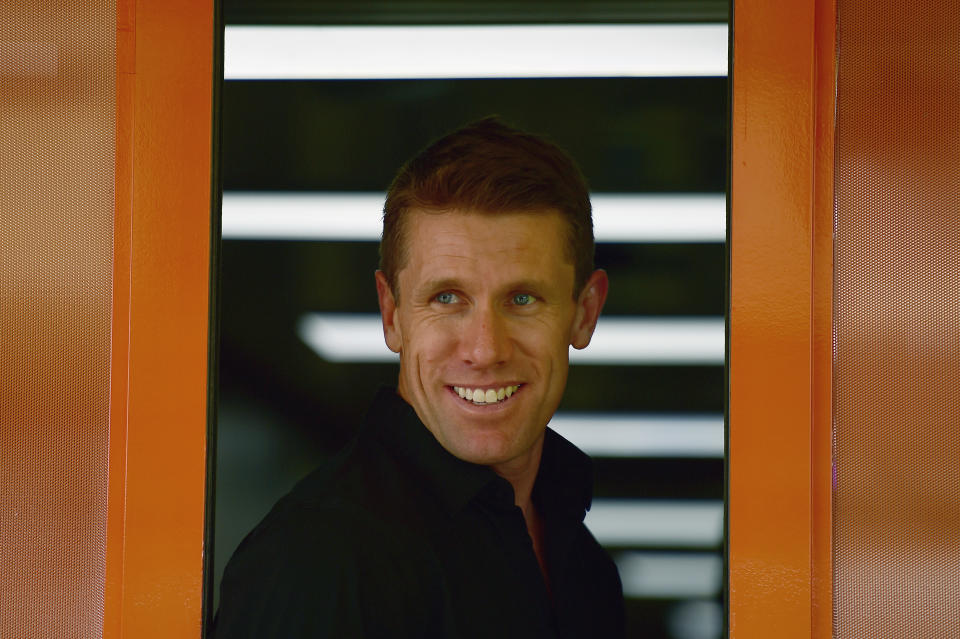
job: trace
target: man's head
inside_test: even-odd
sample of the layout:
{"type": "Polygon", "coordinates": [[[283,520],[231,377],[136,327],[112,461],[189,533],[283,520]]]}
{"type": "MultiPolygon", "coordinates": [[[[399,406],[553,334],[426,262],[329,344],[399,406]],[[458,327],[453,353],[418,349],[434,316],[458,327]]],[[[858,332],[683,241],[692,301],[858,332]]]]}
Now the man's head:
{"type": "Polygon", "coordinates": [[[607,292],[607,275],[592,269],[593,243],[589,201],[584,181],[572,161],[554,145],[486,119],[439,140],[405,166],[391,188],[385,208],[382,271],[377,272],[377,286],[387,345],[401,356],[398,390],[445,449],[461,459],[502,469],[529,464],[532,454],[538,459],[544,428],[559,404],[567,379],[569,345],[582,349],[589,343],[607,292]]]}
{"type": "Polygon", "coordinates": [[[565,220],[565,255],[575,268],[574,294],[578,294],[594,269],[594,241],[590,199],[585,179],[573,159],[561,149],[543,138],[508,127],[495,118],[489,117],[468,125],[434,142],[402,167],[388,189],[384,209],[380,267],[396,295],[396,275],[404,266],[409,251],[405,241],[408,213],[412,210],[453,210],[489,213],[557,211],[565,220]]]}

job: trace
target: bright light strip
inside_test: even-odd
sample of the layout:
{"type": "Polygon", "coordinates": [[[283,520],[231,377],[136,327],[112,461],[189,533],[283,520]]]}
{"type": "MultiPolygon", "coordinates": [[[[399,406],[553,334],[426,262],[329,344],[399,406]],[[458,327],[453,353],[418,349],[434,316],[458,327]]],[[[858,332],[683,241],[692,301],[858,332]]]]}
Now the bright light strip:
{"type": "Polygon", "coordinates": [[[727,24],[644,24],[640,25],[484,25],[462,26],[226,26],[224,45],[224,76],[226,80],[304,80],[592,77],[664,77],[727,76],[727,24]]]}
{"type": "MultiPolygon", "coordinates": [[[[724,318],[686,318],[608,317],[601,318],[590,346],[583,350],[570,349],[570,361],[575,364],[608,364],[719,365],[724,364],[724,318]]],[[[397,362],[399,357],[387,348],[384,342],[380,317],[376,314],[336,314],[312,313],[303,316],[299,322],[298,333],[303,341],[327,361],[360,363],[369,362],[397,362]]]]}
{"type": "Polygon", "coordinates": [[[667,614],[666,623],[669,636],[679,639],[719,639],[723,636],[724,616],[723,606],[715,600],[694,598],[674,603],[667,614]]]}
{"type": "Polygon", "coordinates": [[[224,191],[222,199],[222,215],[221,222],[223,239],[360,241],[379,241],[382,230],[382,211],[384,203],[384,193],[285,192],[281,193],[224,191]]]}
{"type": "Polygon", "coordinates": [[[586,517],[585,524],[601,544],[615,546],[717,547],[721,544],[723,529],[723,503],[718,501],[685,501],[595,500],[586,517]]]}
{"type": "Polygon", "coordinates": [[[722,586],[723,570],[722,557],[716,554],[700,553],[678,553],[624,552],[617,555],[615,559],[623,586],[624,596],[633,598],[704,598],[717,596],[722,586]]]}
{"type": "Polygon", "coordinates": [[[694,194],[601,194],[591,194],[595,239],[601,242],[632,242],[721,243],[725,241],[726,229],[726,199],[724,193],[694,194]]]}
{"type": "Polygon", "coordinates": [[[607,414],[557,413],[549,424],[551,428],[589,455],[596,457],[620,457],[723,458],[724,453],[723,415],[641,414],[615,416],[607,414]]]}
{"type": "Polygon", "coordinates": [[[722,317],[695,318],[689,317],[652,318],[645,317],[601,316],[590,344],[585,350],[570,350],[570,362],[578,364],[718,365],[724,364],[725,340],[724,321],[722,317]]]}
{"type": "Polygon", "coordinates": [[[298,335],[308,345],[322,358],[330,362],[345,363],[399,362],[399,356],[386,348],[380,315],[374,314],[330,314],[313,313],[302,315],[298,325],[298,335]]]}
{"type": "MultiPolygon", "coordinates": [[[[222,235],[224,239],[362,241],[379,241],[382,228],[383,193],[289,192],[285,193],[228,191],[223,193],[222,212],[222,235]]],[[[596,240],[600,242],[681,242],[696,243],[725,241],[726,225],[726,203],[724,194],[598,194],[591,195],[596,240]]]]}

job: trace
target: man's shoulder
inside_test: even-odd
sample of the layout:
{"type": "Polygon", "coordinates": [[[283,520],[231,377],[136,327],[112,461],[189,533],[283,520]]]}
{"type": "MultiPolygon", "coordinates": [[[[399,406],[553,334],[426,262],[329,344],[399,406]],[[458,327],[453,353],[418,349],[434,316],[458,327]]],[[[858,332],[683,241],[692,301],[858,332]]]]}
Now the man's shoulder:
{"type": "Polygon", "coordinates": [[[213,636],[233,639],[269,636],[304,637],[388,636],[405,637],[440,635],[431,629],[443,622],[440,564],[428,547],[403,530],[385,530],[369,512],[351,506],[322,505],[306,508],[295,508],[267,518],[252,532],[230,560],[221,582],[221,599],[213,636]]]}
{"type": "Polygon", "coordinates": [[[263,568],[274,572],[281,570],[308,575],[348,562],[381,562],[391,556],[405,557],[426,554],[430,551],[412,526],[400,521],[376,500],[366,497],[364,491],[344,489],[342,485],[339,490],[334,488],[302,499],[294,492],[280,501],[271,511],[247,536],[234,553],[227,571],[255,573],[263,568]]]}
{"type": "Polygon", "coordinates": [[[353,626],[340,626],[371,618],[403,625],[431,614],[441,567],[431,547],[419,533],[414,516],[404,515],[388,502],[399,493],[412,491],[411,480],[390,465],[389,456],[381,456],[375,451],[347,450],[309,475],[290,491],[245,538],[228,562],[221,584],[221,602],[216,637],[283,636],[351,636],[355,634],[353,626]],[[340,608],[323,611],[324,602],[337,602],[340,608]],[[406,594],[398,599],[395,588],[402,583],[406,594]],[[318,630],[312,624],[335,624],[318,630]]]}
{"type": "Polygon", "coordinates": [[[295,485],[292,490],[279,500],[252,534],[307,534],[302,531],[315,531],[316,535],[336,536],[345,534],[350,537],[390,526],[399,530],[410,529],[413,534],[417,533],[417,524],[434,511],[439,512],[436,502],[419,477],[376,441],[361,434],[334,457],[322,464],[295,485]]]}

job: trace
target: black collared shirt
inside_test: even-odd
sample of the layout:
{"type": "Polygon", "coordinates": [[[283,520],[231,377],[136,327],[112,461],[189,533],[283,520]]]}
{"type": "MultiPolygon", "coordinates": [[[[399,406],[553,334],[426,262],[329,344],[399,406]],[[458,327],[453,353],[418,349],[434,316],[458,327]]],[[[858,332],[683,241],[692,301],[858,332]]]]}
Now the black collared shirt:
{"type": "Polygon", "coordinates": [[[391,388],[380,391],[357,438],[332,462],[301,481],[245,539],[227,565],[221,587],[221,604],[212,634],[218,639],[247,637],[414,638],[622,638],[624,631],[622,588],[614,565],[582,523],[591,499],[592,471],[588,456],[548,429],[532,499],[545,522],[545,556],[551,589],[545,585],[520,508],[515,506],[512,486],[487,467],[463,462],[444,450],[411,409],[391,388]]]}

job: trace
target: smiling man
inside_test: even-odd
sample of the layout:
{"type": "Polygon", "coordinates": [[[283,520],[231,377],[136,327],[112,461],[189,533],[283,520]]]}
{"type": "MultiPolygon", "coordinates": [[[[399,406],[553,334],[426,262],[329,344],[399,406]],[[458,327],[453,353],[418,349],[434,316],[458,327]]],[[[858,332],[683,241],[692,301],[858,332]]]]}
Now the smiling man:
{"type": "Polygon", "coordinates": [[[569,349],[588,346],[608,291],[606,273],[594,269],[591,209],[585,181],[572,160],[553,144],[488,118],[441,138],[402,168],[387,194],[377,287],[386,345],[400,356],[399,385],[379,392],[360,434],[334,462],[301,482],[244,541],[225,571],[215,637],[544,637],[618,637],[623,635],[623,600],[616,568],[582,523],[590,502],[592,473],[588,457],[546,427],[561,401],[567,379],[569,349]]]}

